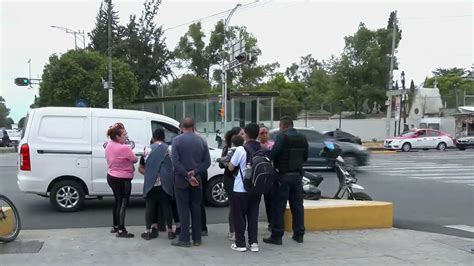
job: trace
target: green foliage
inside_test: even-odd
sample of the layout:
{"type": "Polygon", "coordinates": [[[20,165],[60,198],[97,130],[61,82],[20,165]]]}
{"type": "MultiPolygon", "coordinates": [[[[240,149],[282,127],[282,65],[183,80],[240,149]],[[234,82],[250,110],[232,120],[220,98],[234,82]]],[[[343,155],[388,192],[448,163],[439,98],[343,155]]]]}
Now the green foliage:
{"type": "Polygon", "coordinates": [[[5,100],[1,95],[0,97],[0,128],[3,127],[9,129],[11,128],[11,126],[14,122],[10,117],[9,119],[10,110],[11,109],[7,108],[5,100]]]}
{"type": "Polygon", "coordinates": [[[208,82],[200,77],[190,74],[186,74],[181,77],[175,80],[170,84],[170,88],[166,91],[170,91],[168,95],[180,95],[199,94],[210,93],[210,86],[208,82]]]}
{"type": "Polygon", "coordinates": [[[474,95],[474,80],[469,80],[464,78],[465,73],[467,73],[467,70],[460,68],[455,68],[447,69],[439,68],[432,72],[436,76],[425,81],[424,87],[433,87],[435,79],[436,79],[438,83],[437,88],[438,86],[443,102],[446,102],[448,108],[456,108],[463,105],[463,100],[464,92],[469,95],[474,95]]]}
{"type": "MultiPolygon", "coordinates": [[[[90,39],[89,49],[99,52],[103,54],[107,54],[108,48],[108,18],[107,14],[108,4],[104,5],[103,1],[100,6],[99,12],[96,17],[96,22],[95,27],[88,35],[90,39]]],[[[115,10],[115,7],[112,3],[112,22],[111,24],[113,44],[117,44],[121,42],[123,28],[119,26],[119,18],[118,11],[115,10]]],[[[114,56],[117,56],[117,51],[113,49],[114,56]]]]}
{"type": "Polygon", "coordinates": [[[24,117],[23,117],[19,120],[18,124],[18,128],[21,129],[23,129],[25,125],[24,124],[26,118],[24,117]]]}
{"type": "MultiPolygon", "coordinates": [[[[103,77],[107,77],[107,58],[103,55],[97,52],[81,51],[70,51],[60,56],[56,55],[52,55],[49,59],[49,63],[45,66],[40,87],[40,96],[36,101],[37,106],[76,106],[76,99],[84,99],[92,107],[104,107],[108,106],[108,92],[103,87],[101,82],[103,77]]],[[[138,87],[135,78],[128,65],[120,60],[114,59],[112,63],[113,69],[114,107],[121,108],[132,102],[138,91],[138,87]]]]}

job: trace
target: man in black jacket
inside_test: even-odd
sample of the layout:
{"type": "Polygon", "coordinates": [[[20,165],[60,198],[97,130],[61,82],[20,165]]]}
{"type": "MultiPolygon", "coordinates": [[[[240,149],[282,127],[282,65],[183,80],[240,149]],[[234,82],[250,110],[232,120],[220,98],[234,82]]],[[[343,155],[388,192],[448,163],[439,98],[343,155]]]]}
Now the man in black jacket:
{"type": "Polygon", "coordinates": [[[272,214],[272,233],[270,237],[262,239],[265,243],[281,245],[284,232],[284,213],[286,209],[287,201],[289,201],[292,214],[293,224],[293,240],[302,244],[305,230],[304,223],[303,190],[302,185],[303,167],[304,163],[308,158],[308,143],[306,137],[293,128],[293,120],[289,117],[284,116],[280,120],[280,133],[276,138],[275,144],[269,154],[269,158],[274,162],[274,166],[279,175],[279,184],[276,186],[273,197],[274,203],[274,214],[272,214]]]}

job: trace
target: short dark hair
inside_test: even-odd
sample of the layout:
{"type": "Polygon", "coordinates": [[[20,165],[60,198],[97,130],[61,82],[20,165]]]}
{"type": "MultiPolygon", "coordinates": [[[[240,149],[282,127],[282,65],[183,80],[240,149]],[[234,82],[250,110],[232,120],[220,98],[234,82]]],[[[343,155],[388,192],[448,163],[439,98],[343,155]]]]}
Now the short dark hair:
{"type": "Polygon", "coordinates": [[[292,128],[294,126],[293,121],[294,120],[290,117],[288,116],[284,116],[280,118],[280,125],[284,128],[292,128]]]}
{"type": "Polygon", "coordinates": [[[244,131],[250,139],[254,140],[257,139],[259,132],[260,128],[257,124],[253,123],[250,123],[245,126],[244,131]]]}
{"type": "Polygon", "coordinates": [[[244,138],[243,140],[242,136],[238,135],[233,135],[235,136],[232,136],[231,140],[232,144],[236,147],[242,146],[244,143],[244,138]]]}
{"type": "Polygon", "coordinates": [[[163,128],[162,127],[158,127],[154,130],[153,135],[153,139],[156,141],[164,141],[165,139],[165,133],[163,128]]]}
{"type": "Polygon", "coordinates": [[[232,129],[226,132],[224,137],[225,139],[226,146],[229,147],[231,146],[231,140],[234,135],[238,135],[242,129],[239,127],[233,127],[232,129]]]}
{"type": "Polygon", "coordinates": [[[182,120],[181,127],[185,129],[193,129],[195,127],[195,123],[193,118],[191,117],[187,117],[182,120]]]}

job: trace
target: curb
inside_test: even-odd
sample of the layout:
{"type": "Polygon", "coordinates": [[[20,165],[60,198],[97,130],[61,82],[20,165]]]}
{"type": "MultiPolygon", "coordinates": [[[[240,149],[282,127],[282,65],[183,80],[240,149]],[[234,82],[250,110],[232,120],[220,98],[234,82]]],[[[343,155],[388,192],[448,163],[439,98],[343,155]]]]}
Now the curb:
{"type": "MultiPolygon", "coordinates": [[[[393,225],[393,205],[391,202],[369,201],[340,200],[330,199],[322,199],[317,201],[304,201],[304,215],[305,227],[307,231],[347,230],[364,229],[370,229],[391,228],[393,225]]],[[[289,207],[286,208],[284,219],[285,231],[292,231],[292,216],[289,207]]]]}

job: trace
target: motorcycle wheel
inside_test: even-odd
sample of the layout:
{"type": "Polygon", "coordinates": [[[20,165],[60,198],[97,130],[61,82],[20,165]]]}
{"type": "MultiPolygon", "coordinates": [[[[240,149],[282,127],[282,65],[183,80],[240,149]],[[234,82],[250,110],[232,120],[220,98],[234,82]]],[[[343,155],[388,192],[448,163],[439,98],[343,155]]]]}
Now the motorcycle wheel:
{"type": "Polygon", "coordinates": [[[372,198],[367,194],[363,192],[355,192],[354,194],[353,192],[353,197],[351,198],[355,200],[366,201],[372,201],[372,198]]]}

